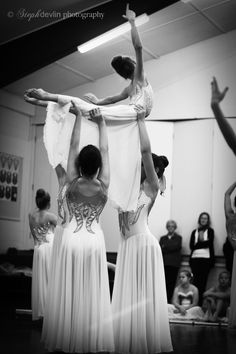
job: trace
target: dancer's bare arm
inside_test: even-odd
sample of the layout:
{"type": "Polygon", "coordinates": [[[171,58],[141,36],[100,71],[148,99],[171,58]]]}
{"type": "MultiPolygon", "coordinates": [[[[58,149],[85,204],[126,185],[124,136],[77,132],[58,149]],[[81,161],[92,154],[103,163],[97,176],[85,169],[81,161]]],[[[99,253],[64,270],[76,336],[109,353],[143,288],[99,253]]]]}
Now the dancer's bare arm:
{"type": "Polygon", "coordinates": [[[126,9],[126,13],[123,17],[128,20],[131,26],[131,37],[133,46],[135,50],[136,62],[135,72],[134,75],[134,79],[139,82],[144,83],[144,79],[145,79],[144,75],[143,62],[142,49],[142,45],[138,31],[135,22],[136,15],[135,12],[129,9],[129,4],[127,4],[126,9]]]}
{"type": "Polygon", "coordinates": [[[99,149],[101,154],[102,160],[102,166],[99,172],[98,179],[103,182],[104,186],[108,189],[110,181],[110,174],[109,157],[108,138],[107,134],[107,130],[105,120],[100,111],[99,108],[97,108],[91,111],[90,112],[90,116],[92,120],[98,124],[99,134],[99,149]]]}
{"type": "Polygon", "coordinates": [[[67,177],[70,183],[77,175],[77,172],[75,166],[75,159],[78,154],[78,149],[80,140],[81,124],[81,119],[82,117],[81,112],[79,108],[73,100],[72,104],[75,110],[76,117],[71,137],[69,153],[68,159],[67,172],[67,177]]]}
{"type": "Polygon", "coordinates": [[[227,220],[230,216],[234,214],[234,211],[232,207],[231,199],[231,195],[234,190],[236,187],[236,182],[235,182],[226,190],[225,195],[224,202],[224,206],[225,216],[227,220]]]}
{"type": "Polygon", "coordinates": [[[154,166],[152,157],[151,148],[150,142],[145,123],[145,111],[140,107],[141,108],[137,108],[137,118],[139,130],[140,140],[140,145],[141,149],[142,159],[144,166],[146,177],[146,179],[150,186],[153,194],[154,194],[154,197],[157,193],[159,188],[159,184],[157,175],[154,166]]]}
{"type": "Polygon", "coordinates": [[[109,96],[105,98],[98,99],[94,94],[90,93],[87,94],[83,96],[85,100],[91,103],[98,105],[107,105],[116,103],[121,101],[129,97],[129,87],[126,87],[122,92],[118,94],[113,96],[109,96]]]}
{"type": "Polygon", "coordinates": [[[211,83],[212,90],[211,105],[212,110],[216,119],[220,129],[227,143],[234,153],[236,156],[236,135],[231,126],[228,122],[224,115],[220,106],[220,102],[224,99],[225,95],[228,90],[228,86],[221,92],[219,89],[217,81],[215,77],[213,77],[213,79],[211,83]]]}

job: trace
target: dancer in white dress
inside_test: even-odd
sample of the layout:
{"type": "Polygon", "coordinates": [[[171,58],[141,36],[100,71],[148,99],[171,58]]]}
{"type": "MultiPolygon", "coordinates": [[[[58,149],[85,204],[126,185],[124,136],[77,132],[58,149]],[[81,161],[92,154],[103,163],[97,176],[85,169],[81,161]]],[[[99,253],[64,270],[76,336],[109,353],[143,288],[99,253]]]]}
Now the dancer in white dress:
{"type": "Polygon", "coordinates": [[[45,307],[49,273],[53,240],[54,236],[54,229],[57,223],[57,217],[48,211],[50,207],[50,195],[42,189],[38,189],[36,193],[36,204],[38,209],[29,214],[29,223],[34,242],[33,266],[32,269],[32,289],[31,293],[32,313],[32,320],[38,320],[44,316],[45,307]]]}
{"type": "MultiPolygon", "coordinates": [[[[68,156],[70,136],[73,128],[73,120],[70,116],[69,112],[73,113],[74,108],[71,105],[72,98],[80,108],[84,117],[89,119],[89,111],[98,107],[106,120],[108,128],[110,165],[111,169],[111,177],[109,189],[109,197],[115,207],[124,210],[134,210],[137,205],[141,165],[139,143],[139,136],[137,124],[137,113],[135,107],[140,104],[145,110],[145,117],[150,114],[153,104],[153,92],[144,72],[142,54],[142,46],[137,29],[135,25],[135,13],[127,7],[125,16],[131,24],[131,30],[132,42],[135,50],[136,62],[130,58],[118,56],[113,58],[112,64],[117,73],[130,81],[129,86],[124,89],[120,94],[102,99],[98,99],[90,94],[85,95],[88,102],[79,98],[68,96],[49,93],[41,89],[31,89],[27,90],[24,97],[27,102],[42,106],[47,107],[47,115],[44,139],[50,163],[55,168],[52,162],[57,157],[66,170],[66,165],[68,156]],[[106,106],[120,101],[128,97],[130,98],[130,104],[123,104],[106,106]],[[58,142],[60,139],[60,145],[58,150],[58,142]],[[126,159],[122,158],[125,154],[126,159]]],[[[82,124],[86,124],[85,133],[82,138],[91,139],[85,143],[91,143],[96,145],[96,132],[92,131],[88,121],[84,119],[82,124]]]]}
{"type": "Polygon", "coordinates": [[[59,165],[55,168],[59,180],[60,190],[58,200],[58,212],[61,223],[55,235],[52,264],[49,282],[47,302],[43,326],[42,340],[48,350],[61,350],[67,352],[83,353],[105,351],[112,352],[114,348],[112,318],[104,237],[99,222],[99,217],[107,201],[107,191],[109,184],[109,170],[108,147],[105,122],[98,109],[91,112],[91,117],[98,125],[100,136],[99,150],[93,145],[85,146],[78,155],[77,150],[80,138],[81,122],[81,112],[74,102],[74,108],[76,112],[76,118],[71,140],[67,172],[59,165]]]}
{"type": "Polygon", "coordinates": [[[172,351],[172,345],[171,341],[168,317],[168,311],[163,261],[161,249],[158,241],[151,233],[148,226],[148,215],[154,203],[159,190],[165,168],[168,164],[168,159],[164,156],[158,156],[151,153],[150,144],[144,121],[145,114],[142,110],[138,112],[138,123],[139,127],[142,158],[143,163],[141,184],[137,209],[133,212],[124,212],[119,214],[119,219],[121,234],[121,242],[119,247],[116,270],[112,303],[114,322],[115,351],[119,353],[133,353],[138,354],[168,352],[172,351]]]}

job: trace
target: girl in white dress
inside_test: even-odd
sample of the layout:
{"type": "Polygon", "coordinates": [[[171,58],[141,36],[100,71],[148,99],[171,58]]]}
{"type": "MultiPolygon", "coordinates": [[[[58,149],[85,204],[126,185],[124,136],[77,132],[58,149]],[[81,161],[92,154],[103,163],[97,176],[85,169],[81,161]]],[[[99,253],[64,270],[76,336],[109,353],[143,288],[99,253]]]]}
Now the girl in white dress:
{"type": "Polygon", "coordinates": [[[73,102],[76,118],[71,139],[67,170],[66,172],[60,164],[56,168],[60,189],[58,200],[58,213],[60,220],[60,225],[56,231],[53,252],[52,265],[49,282],[47,304],[43,325],[42,339],[45,343],[46,348],[51,351],[58,350],[69,352],[83,353],[105,351],[114,351],[112,318],[104,237],[99,222],[99,217],[107,201],[107,192],[109,184],[109,171],[108,146],[105,122],[98,109],[91,112],[91,118],[97,123],[100,137],[99,149],[92,145],[85,146],[78,155],[77,150],[79,145],[81,125],[81,113],[78,107],[73,102]]]}
{"type": "Polygon", "coordinates": [[[138,205],[136,210],[132,212],[120,212],[119,219],[121,234],[121,242],[119,247],[116,270],[112,303],[114,322],[115,351],[119,353],[133,353],[138,354],[168,352],[172,351],[172,346],[169,327],[167,302],[163,261],[161,249],[158,241],[151,233],[148,226],[148,215],[154,203],[158,193],[165,168],[168,164],[167,158],[163,156],[152,155],[150,144],[145,125],[145,112],[138,110],[138,122],[143,166],[138,205]]]}
{"type": "Polygon", "coordinates": [[[54,234],[54,229],[57,223],[57,217],[48,211],[50,207],[50,195],[42,189],[37,189],[35,201],[36,199],[37,210],[29,214],[29,224],[34,241],[33,267],[32,268],[32,289],[31,293],[32,313],[32,319],[37,320],[43,317],[45,309],[48,280],[54,234]]]}

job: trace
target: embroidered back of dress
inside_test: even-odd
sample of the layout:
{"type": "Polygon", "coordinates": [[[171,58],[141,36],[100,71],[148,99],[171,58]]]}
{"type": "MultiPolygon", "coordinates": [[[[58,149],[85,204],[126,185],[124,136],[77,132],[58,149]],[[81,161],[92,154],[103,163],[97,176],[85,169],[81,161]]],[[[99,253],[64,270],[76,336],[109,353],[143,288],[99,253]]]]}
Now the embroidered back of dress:
{"type": "Polygon", "coordinates": [[[146,117],[149,115],[152,109],[153,105],[153,91],[151,86],[148,82],[147,86],[140,86],[138,83],[135,87],[135,91],[130,97],[130,104],[133,105],[142,105],[146,112],[146,117]]]}
{"type": "Polygon", "coordinates": [[[47,222],[42,224],[38,223],[35,223],[31,228],[32,233],[34,240],[35,245],[39,245],[48,242],[47,238],[47,234],[52,231],[52,226],[50,222],[47,222]]]}
{"type": "Polygon", "coordinates": [[[139,195],[137,207],[135,211],[121,212],[119,214],[119,224],[121,233],[124,238],[128,238],[136,234],[145,233],[149,232],[148,223],[148,215],[151,208],[153,204],[153,202],[150,197],[148,197],[144,191],[145,190],[141,190],[139,195]]]}
{"type": "Polygon", "coordinates": [[[107,201],[107,193],[105,189],[101,183],[101,187],[98,192],[91,196],[87,196],[81,193],[80,188],[78,182],[78,178],[77,178],[67,185],[63,199],[66,200],[68,215],[65,214],[64,219],[71,223],[72,218],[75,218],[76,222],[76,227],[74,232],[78,232],[84,225],[88,232],[94,234],[92,227],[94,222],[99,223],[99,218],[102,211],[107,201]]]}

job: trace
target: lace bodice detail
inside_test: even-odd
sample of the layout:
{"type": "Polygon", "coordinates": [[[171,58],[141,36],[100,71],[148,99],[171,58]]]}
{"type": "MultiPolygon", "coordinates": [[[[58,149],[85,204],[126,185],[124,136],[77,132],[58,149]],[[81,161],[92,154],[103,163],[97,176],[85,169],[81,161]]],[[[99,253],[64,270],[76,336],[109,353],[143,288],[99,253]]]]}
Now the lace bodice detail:
{"type": "Polygon", "coordinates": [[[147,86],[144,86],[136,85],[134,94],[130,97],[130,104],[133,105],[142,105],[146,112],[146,117],[149,115],[152,109],[153,105],[153,91],[151,85],[150,86],[149,82],[147,86]]]}
{"type": "Polygon", "coordinates": [[[76,227],[73,233],[77,232],[84,226],[89,233],[95,234],[92,226],[94,222],[99,223],[99,218],[102,211],[106,203],[108,198],[106,193],[102,186],[99,192],[92,196],[86,196],[81,193],[77,185],[78,180],[77,178],[69,184],[65,185],[61,190],[58,197],[58,214],[62,221],[62,225],[67,222],[71,222],[74,217],[76,223],[76,227]]]}
{"type": "Polygon", "coordinates": [[[153,204],[153,202],[150,197],[147,196],[145,192],[141,190],[139,195],[137,207],[135,211],[120,212],[119,215],[119,224],[121,233],[124,238],[127,238],[133,235],[141,233],[149,232],[148,225],[148,214],[153,204]]]}
{"type": "Polygon", "coordinates": [[[44,224],[35,224],[34,228],[33,226],[32,229],[32,233],[34,240],[35,244],[39,244],[46,243],[48,242],[47,237],[48,232],[51,231],[52,227],[53,226],[49,223],[51,222],[48,222],[44,224]]]}

